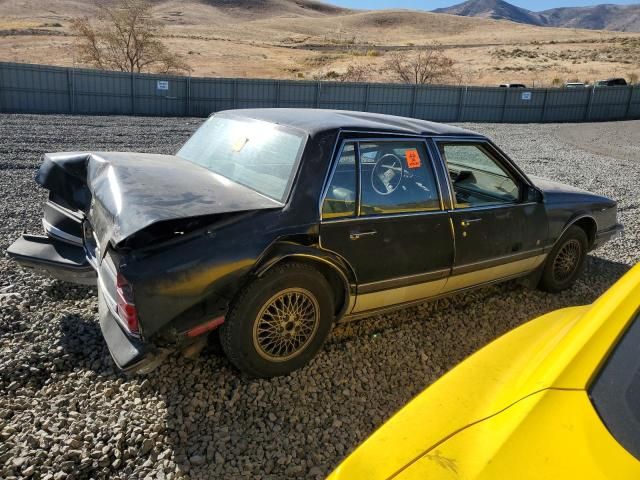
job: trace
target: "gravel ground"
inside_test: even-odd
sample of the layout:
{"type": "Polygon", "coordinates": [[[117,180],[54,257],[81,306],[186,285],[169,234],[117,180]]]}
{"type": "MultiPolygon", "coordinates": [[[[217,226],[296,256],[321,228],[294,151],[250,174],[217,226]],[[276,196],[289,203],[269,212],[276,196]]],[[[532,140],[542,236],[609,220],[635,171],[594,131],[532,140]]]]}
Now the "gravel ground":
{"type": "Polygon", "coordinates": [[[115,371],[97,325],[96,290],[71,286],[20,271],[3,253],[21,231],[39,232],[44,192],[32,181],[42,152],[85,149],[126,150],[171,153],[202,120],[196,119],[0,115],[0,253],[0,478],[264,478],[323,478],[344,456],[403,404],[466,356],[513,327],[552,309],[591,302],[640,258],[637,180],[640,176],[637,145],[629,145],[629,132],[640,132],[640,122],[626,122],[620,132],[616,123],[575,125],[466,125],[494,138],[528,172],[575,185],[618,199],[625,233],[590,255],[585,274],[572,289],[558,295],[526,290],[513,283],[490,287],[391,314],[336,327],[324,350],[307,367],[287,377],[270,380],[247,380],[231,368],[214,341],[196,360],[175,356],[147,377],[127,377],[115,371]]]}

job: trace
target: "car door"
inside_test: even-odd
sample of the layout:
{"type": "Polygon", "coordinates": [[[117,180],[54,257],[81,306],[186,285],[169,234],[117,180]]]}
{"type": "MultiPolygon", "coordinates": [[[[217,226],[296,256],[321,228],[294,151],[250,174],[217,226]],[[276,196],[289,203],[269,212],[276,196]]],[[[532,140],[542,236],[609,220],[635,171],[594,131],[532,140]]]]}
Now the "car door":
{"type": "Polygon", "coordinates": [[[546,212],[539,193],[530,185],[518,170],[487,141],[475,140],[452,139],[448,140],[436,140],[437,150],[448,172],[451,195],[451,216],[455,238],[455,257],[452,274],[444,290],[450,291],[487,282],[519,275],[534,269],[544,260],[543,247],[547,234],[547,221],[546,212]]]}
{"type": "Polygon", "coordinates": [[[423,139],[380,139],[344,141],[323,198],[320,231],[321,246],[342,256],[353,267],[358,283],[354,312],[366,311],[394,304],[405,303],[440,293],[450,272],[453,260],[453,236],[448,212],[443,207],[433,164],[423,139]]]}

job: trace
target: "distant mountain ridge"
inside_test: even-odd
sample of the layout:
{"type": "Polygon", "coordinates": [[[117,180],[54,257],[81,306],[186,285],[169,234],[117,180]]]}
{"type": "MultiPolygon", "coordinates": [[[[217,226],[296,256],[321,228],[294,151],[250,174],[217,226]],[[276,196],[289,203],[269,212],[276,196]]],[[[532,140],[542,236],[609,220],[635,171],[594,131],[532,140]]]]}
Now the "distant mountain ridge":
{"type": "Polygon", "coordinates": [[[511,21],[530,25],[556,27],[612,30],[617,31],[640,32],[640,4],[624,5],[605,4],[587,7],[571,7],[551,9],[539,12],[534,12],[511,4],[503,0],[470,0],[449,7],[433,10],[434,13],[442,13],[462,16],[486,18],[511,21]]]}

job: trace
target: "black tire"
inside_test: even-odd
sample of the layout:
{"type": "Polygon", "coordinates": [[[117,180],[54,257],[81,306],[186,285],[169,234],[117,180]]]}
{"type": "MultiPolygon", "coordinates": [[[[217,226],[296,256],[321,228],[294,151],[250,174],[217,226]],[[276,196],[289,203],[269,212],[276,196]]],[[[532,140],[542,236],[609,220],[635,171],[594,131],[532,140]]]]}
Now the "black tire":
{"type": "Polygon", "coordinates": [[[241,371],[253,377],[267,378],[287,374],[307,364],[322,346],[332,327],[334,318],[334,308],[331,287],[323,275],[309,265],[298,263],[285,263],[274,267],[263,276],[252,281],[234,300],[224,322],[219,330],[221,345],[230,362],[241,371]],[[293,349],[293,353],[287,354],[289,349],[293,349]]]}
{"type": "Polygon", "coordinates": [[[581,228],[577,226],[571,226],[558,241],[547,257],[539,285],[540,289],[548,292],[557,293],[572,286],[583,270],[588,248],[588,238],[586,232],[581,228]]]}

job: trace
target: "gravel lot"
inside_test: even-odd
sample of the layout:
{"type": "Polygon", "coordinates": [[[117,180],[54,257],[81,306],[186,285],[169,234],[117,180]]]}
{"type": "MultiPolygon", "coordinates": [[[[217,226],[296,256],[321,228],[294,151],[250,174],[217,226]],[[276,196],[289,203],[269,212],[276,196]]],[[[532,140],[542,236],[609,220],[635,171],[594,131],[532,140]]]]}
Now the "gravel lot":
{"type": "Polygon", "coordinates": [[[631,136],[640,132],[640,122],[574,125],[467,125],[494,138],[528,172],[582,187],[617,199],[626,233],[590,255],[585,274],[573,289],[558,295],[526,290],[513,283],[490,287],[411,309],[337,327],[322,353],[306,368],[290,376],[267,381],[245,379],[232,369],[214,342],[194,360],[175,356],[149,376],[129,378],[115,372],[97,324],[96,290],[72,286],[20,271],[3,253],[21,231],[40,232],[41,206],[46,194],[32,181],[42,152],[84,149],[125,150],[171,153],[202,120],[198,119],[0,115],[0,253],[0,478],[288,478],[323,478],[340,460],[398,408],[466,356],[508,330],[536,316],[563,306],[590,303],[639,259],[640,153],[631,136]]]}

